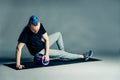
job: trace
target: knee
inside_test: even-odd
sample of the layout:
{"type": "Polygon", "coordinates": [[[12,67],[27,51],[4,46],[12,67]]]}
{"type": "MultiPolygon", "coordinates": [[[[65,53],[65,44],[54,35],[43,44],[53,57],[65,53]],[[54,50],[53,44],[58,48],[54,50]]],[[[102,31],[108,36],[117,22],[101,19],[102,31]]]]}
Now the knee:
{"type": "Polygon", "coordinates": [[[57,35],[62,35],[62,33],[60,32],[56,32],[57,35]]]}

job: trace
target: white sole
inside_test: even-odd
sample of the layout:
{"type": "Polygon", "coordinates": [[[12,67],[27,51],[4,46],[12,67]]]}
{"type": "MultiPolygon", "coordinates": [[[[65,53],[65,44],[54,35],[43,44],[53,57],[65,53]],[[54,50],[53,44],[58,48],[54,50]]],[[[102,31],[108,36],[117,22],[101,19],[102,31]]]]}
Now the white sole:
{"type": "Polygon", "coordinates": [[[90,56],[87,58],[86,57],[85,61],[89,60],[90,57],[92,57],[93,53],[93,51],[92,51],[90,56]]]}

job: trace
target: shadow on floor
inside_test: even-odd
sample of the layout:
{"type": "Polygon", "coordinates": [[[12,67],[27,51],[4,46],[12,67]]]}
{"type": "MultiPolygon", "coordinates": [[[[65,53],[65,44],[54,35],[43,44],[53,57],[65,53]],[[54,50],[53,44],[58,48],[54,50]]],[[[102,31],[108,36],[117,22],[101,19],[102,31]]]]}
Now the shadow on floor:
{"type": "MultiPolygon", "coordinates": [[[[91,58],[87,61],[82,60],[84,59],[78,59],[66,61],[56,60],[51,60],[48,66],[37,65],[32,62],[32,61],[26,62],[20,63],[26,66],[25,67],[24,69],[28,69],[42,67],[46,67],[53,66],[64,65],[78,63],[88,62],[101,61],[100,59],[91,58]]],[[[15,63],[10,63],[8,64],[4,64],[4,65],[13,69],[17,70],[15,66],[15,63]]],[[[23,69],[22,68],[22,70],[23,70],[23,69]]]]}

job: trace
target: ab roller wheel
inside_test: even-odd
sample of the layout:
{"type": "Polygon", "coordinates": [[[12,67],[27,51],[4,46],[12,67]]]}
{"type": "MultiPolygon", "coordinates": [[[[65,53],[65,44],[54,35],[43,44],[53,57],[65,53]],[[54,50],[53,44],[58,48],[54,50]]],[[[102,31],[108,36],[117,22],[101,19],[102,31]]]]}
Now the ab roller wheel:
{"type": "Polygon", "coordinates": [[[44,56],[41,54],[37,54],[39,55],[34,56],[34,63],[38,65],[42,65],[47,66],[49,63],[49,61],[45,61],[44,56]]]}

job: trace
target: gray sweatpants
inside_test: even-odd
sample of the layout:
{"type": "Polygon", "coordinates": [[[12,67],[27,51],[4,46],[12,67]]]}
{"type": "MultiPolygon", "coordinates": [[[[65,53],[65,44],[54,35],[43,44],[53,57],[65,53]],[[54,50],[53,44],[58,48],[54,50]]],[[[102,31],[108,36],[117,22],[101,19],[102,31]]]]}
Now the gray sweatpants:
{"type": "MultiPolygon", "coordinates": [[[[57,33],[54,33],[50,35],[49,36],[50,44],[50,48],[55,42],[57,44],[58,48],[59,49],[50,49],[49,52],[50,59],[61,59],[65,60],[74,59],[80,58],[80,55],[73,53],[71,53],[64,51],[64,45],[62,35],[60,32],[55,32],[57,33]]],[[[45,49],[41,50],[38,54],[44,54],[45,53],[45,49]]]]}

